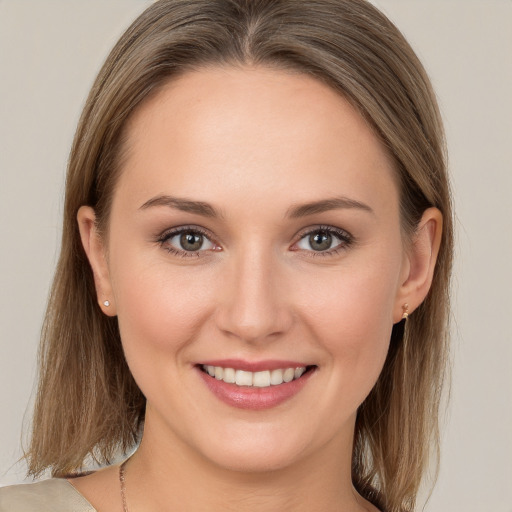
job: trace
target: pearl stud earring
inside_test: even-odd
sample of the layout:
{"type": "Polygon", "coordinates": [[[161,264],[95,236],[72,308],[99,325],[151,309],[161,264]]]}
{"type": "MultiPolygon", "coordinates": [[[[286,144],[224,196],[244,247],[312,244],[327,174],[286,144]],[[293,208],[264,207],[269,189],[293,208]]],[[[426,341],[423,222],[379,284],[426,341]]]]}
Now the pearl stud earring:
{"type": "Polygon", "coordinates": [[[103,303],[105,307],[109,307],[110,306],[110,302],[107,300],[105,301],[103,302],[105,303],[103,303]]]}

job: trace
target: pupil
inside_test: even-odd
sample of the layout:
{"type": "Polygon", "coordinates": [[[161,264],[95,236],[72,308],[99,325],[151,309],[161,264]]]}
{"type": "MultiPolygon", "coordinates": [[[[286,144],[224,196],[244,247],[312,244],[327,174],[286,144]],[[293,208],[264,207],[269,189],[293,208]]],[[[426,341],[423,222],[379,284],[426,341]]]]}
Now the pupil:
{"type": "Polygon", "coordinates": [[[203,239],[202,235],[198,234],[188,233],[183,233],[180,238],[180,243],[184,250],[189,251],[196,251],[201,248],[203,239]]]}
{"type": "Polygon", "coordinates": [[[332,236],[328,233],[324,232],[318,232],[315,234],[310,236],[310,243],[313,250],[318,251],[326,250],[330,248],[332,240],[332,236]]]}

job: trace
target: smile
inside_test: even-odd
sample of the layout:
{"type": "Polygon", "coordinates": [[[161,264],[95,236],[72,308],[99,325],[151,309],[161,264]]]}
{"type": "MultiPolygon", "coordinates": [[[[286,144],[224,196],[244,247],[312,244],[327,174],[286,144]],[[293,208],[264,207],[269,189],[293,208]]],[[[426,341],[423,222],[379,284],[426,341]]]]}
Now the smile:
{"type": "Polygon", "coordinates": [[[202,365],[202,370],[212,377],[229,384],[234,384],[238,386],[263,388],[280,385],[284,383],[288,383],[301,377],[308,369],[304,366],[293,368],[294,367],[279,369],[267,370],[254,372],[241,370],[232,368],[225,368],[218,366],[206,365],[202,365]]]}
{"type": "Polygon", "coordinates": [[[303,365],[299,362],[269,360],[265,361],[253,362],[225,359],[227,360],[206,361],[196,365],[196,370],[208,389],[219,399],[226,404],[234,408],[250,410],[260,410],[273,408],[289,400],[298,395],[316,373],[319,368],[315,365],[303,365]]]}

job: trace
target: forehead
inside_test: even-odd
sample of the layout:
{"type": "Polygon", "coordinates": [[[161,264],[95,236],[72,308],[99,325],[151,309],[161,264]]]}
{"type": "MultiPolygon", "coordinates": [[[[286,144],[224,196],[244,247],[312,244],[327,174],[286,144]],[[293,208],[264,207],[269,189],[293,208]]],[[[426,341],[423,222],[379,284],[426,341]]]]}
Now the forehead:
{"type": "Polygon", "coordinates": [[[330,87],[308,75],[267,68],[214,67],[189,72],[173,80],[137,110],[130,120],[127,131],[127,158],[123,166],[119,188],[142,200],[144,195],[172,192],[177,189],[182,195],[209,200],[214,192],[220,199],[234,192],[250,192],[250,197],[273,192],[297,201],[315,199],[312,195],[326,196],[333,195],[333,185],[337,186],[340,194],[360,196],[366,189],[386,186],[392,194],[396,191],[392,160],[367,123],[349,102],[330,87]]]}

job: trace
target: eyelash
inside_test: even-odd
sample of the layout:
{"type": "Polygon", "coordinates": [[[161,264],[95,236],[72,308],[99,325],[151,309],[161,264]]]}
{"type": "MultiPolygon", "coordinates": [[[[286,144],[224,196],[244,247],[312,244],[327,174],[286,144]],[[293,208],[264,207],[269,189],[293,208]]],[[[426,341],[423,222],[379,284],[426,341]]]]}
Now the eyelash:
{"type": "Polygon", "coordinates": [[[309,228],[299,235],[299,239],[297,243],[306,237],[318,232],[326,233],[334,236],[339,239],[340,243],[333,248],[325,251],[315,251],[311,250],[307,251],[313,257],[324,257],[335,256],[352,245],[355,240],[351,234],[345,230],[331,226],[321,225],[311,229],[309,228]]]}
{"type": "Polygon", "coordinates": [[[168,252],[176,256],[185,258],[192,257],[199,258],[202,251],[185,251],[177,249],[171,245],[165,244],[170,240],[177,235],[188,233],[196,235],[200,235],[210,240],[211,237],[208,232],[202,229],[197,227],[188,226],[184,226],[179,228],[164,232],[158,239],[158,243],[168,252]]]}
{"type": "MultiPolygon", "coordinates": [[[[334,236],[340,240],[339,244],[333,248],[325,251],[306,250],[306,252],[311,253],[311,257],[322,257],[335,256],[352,245],[354,241],[354,237],[346,231],[335,227],[321,225],[303,232],[299,236],[297,243],[306,237],[316,233],[322,232],[334,236]]],[[[167,252],[176,256],[185,258],[190,257],[199,258],[205,250],[193,251],[186,251],[177,249],[166,243],[175,236],[185,233],[203,236],[215,245],[210,239],[210,234],[201,228],[194,226],[184,226],[163,233],[159,237],[157,241],[167,252]]],[[[301,249],[293,249],[296,251],[301,251],[301,249]]]]}

